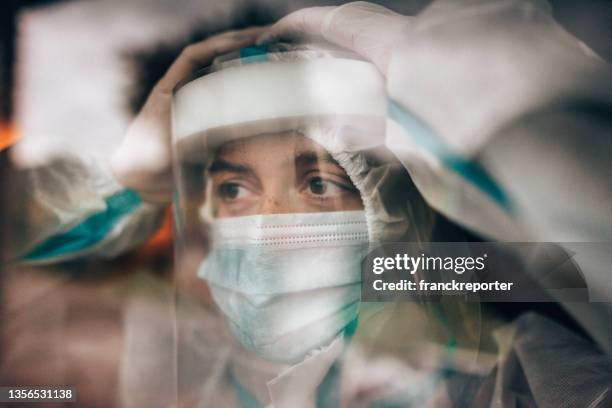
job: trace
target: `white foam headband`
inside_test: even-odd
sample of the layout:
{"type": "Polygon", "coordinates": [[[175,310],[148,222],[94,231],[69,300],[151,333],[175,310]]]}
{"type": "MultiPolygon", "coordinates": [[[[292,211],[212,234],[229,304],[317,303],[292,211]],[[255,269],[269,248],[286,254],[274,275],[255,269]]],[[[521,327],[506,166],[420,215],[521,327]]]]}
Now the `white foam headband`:
{"type": "Polygon", "coordinates": [[[186,137],[212,129],[235,124],[281,118],[340,115],[375,116],[384,117],[387,109],[383,78],[374,66],[367,62],[353,59],[324,57],[314,59],[272,60],[231,66],[188,82],[175,91],[173,103],[173,137],[176,142],[186,137]]]}

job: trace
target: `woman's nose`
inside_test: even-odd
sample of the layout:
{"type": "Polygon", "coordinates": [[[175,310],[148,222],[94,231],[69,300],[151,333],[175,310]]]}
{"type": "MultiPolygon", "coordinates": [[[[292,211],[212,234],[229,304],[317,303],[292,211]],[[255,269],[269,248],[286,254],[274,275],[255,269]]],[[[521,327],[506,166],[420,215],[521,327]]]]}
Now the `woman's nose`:
{"type": "Polygon", "coordinates": [[[264,196],[260,207],[258,213],[266,215],[267,214],[271,214],[288,213],[293,212],[293,209],[288,198],[278,195],[271,196],[264,196]]]}

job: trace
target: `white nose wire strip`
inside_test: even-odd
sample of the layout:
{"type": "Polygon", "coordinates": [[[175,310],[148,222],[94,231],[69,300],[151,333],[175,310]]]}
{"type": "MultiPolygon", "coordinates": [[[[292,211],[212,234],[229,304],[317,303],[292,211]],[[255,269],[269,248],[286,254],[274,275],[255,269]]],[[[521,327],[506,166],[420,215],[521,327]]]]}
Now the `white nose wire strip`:
{"type": "Polygon", "coordinates": [[[340,212],[286,214],[277,214],[266,216],[258,215],[214,220],[211,225],[213,243],[225,246],[233,244],[280,247],[305,246],[319,246],[323,244],[340,245],[362,244],[368,242],[368,233],[365,211],[344,211],[340,212]]]}
{"type": "Polygon", "coordinates": [[[234,66],[197,78],[178,89],[175,94],[173,108],[173,132],[175,141],[208,129],[240,123],[277,118],[328,115],[359,115],[385,117],[387,108],[384,82],[378,70],[369,62],[340,58],[320,58],[309,60],[273,61],[234,66]]]}

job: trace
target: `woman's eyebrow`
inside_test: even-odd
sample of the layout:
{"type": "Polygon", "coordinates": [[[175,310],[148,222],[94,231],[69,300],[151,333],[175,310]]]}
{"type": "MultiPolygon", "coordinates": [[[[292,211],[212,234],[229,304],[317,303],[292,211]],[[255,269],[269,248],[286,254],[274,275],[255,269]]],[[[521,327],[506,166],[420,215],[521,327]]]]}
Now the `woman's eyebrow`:
{"type": "Polygon", "coordinates": [[[210,174],[221,172],[229,172],[243,174],[254,174],[253,169],[248,165],[232,163],[224,160],[219,159],[215,159],[211,165],[208,170],[210,174]]]}
{"type": "Polygon", "coordinates": [[[321,161],[331,164],[339,168],[341,168],[339,165],[328,152],[304,151],[306,152],[302,152],[295,157],[295,163],[296,167],[301,167],[316,164],[321,161]]]}

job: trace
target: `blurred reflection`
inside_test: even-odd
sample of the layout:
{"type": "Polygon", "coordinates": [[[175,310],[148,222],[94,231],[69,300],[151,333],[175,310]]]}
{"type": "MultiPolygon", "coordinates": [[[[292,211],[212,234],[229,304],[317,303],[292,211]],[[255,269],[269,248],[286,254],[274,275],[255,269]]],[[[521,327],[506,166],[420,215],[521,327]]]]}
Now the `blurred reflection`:
{"type": "MultiPolygon", "coordinates": [[[[371,242],[399,239],[430,239],[435,219],[397,161],[378,145],[384,139],[380,120],[384,99],[377,73],[360,61],[315,45],[298,48],[281,45],[268,51],[269,59],[240,65],[229,55],[213,61],[213,73],[183,84],[176,93],[174,135],[178,166],[178,275],[197,275],[205,281],[214,303],[204,302],[190,287],[180,292],[177,307],[177,388],[180,396],[191,396],[183,403],[219,406],[349,406],[379,403],[388,406],[427,403],[440,391],[448,369],[473,370],[480,329],[478,304],[461,305],[450,299],[435,305],[360,303],[361,264],[371,242]],[[354,64],[356,73],[341,80],[334,76],[334,89],[354,94],[340,104],[311,84],[323,82],[324,64],[354,64]],[[240,89],[241,71],[257,70],[260,84],[249,92],[257,96],[257,89],[266,89],[278,99],[268,98],[262,109],[245,99],[239,102],[230,95],[233,89],[240,89]],[[260,110],[291,111],[293,116],[245,122],[241,116],[258,117],[260,110]],[[226,125],[207,129],[196,113],[205,106],[213,121],[226,125]],[[216,81],[216,106],[206,104],[216,81]],[[293,89],[280,86],[286,78],[293,78],[293,89]],[[457,343],[470,350],[457,357],[457,343]],[[307,113],[315,106],[318,114],[307,113]],[[370,100],[363,99],[366,88],[370,100]],[[224,82],[232,75],[234,83],[224,82]],[[196,231],[207,230],[206,237],[196,231]]],[[[143,385],[137,374],[149,364],[134,344],[125,357],[126,393],[143,385]]],[[[134,314],[133,320],[143,320],[143,315],[134,314]]]]}
{"type": "MultiPolygon", "coordinates": [[[[191,108],[188,126],[174,136],[176,194],[173,209],[119,183],[107,162],[134,114],[153,114],[159,127],[133,126],[145,140],[170,134],[170,91],[159,105],[150,103],[156,84],[185,46],[229,29],[268,24],[303,2],[242,2],[237,13],[230,12],[232,2],[150,2],[72,2],[24,11],[18,19],[21,31],[17,121],[0,121],[0,149],[13,144],[18,133],[26,135],[23,143],[1,153],[2,247],[1,313],[2,357],[0,385],[72,385],[77,389],[78,406],[325,406],[607,406],[610,400],[609,308],[606,303],[569,305],[569,313],[559,304],[481,304],[475,299],[441,298],[437,301],[367,303],[360,300],[361,262],[372,244],[389,242],[470,241],[483,238],[438,213],[422,196],[411,176],[429,174],[415,164],[411,144],[395,150],[385,132],[387,108],[385,81],[362,66],[358,56],[325,44],[272,44],[269,48],[248,47],[193,66],[212,65],[198,75],[182,70],[174,98],[198,81],[263,62],[302,63],[290,78],[272,70],[267,83],[261,71],[222,82],[212,98],[183,98],[175,108],[191,108]],[[339,59],[350,65],[317,70],[307,62],[339,59]],[[348,98],[335,99],[343,82],[348,98]],[[342,74],[318,78],[316,72],[342,74]],[[404,166],[397,157],[399,149],[405,155],[404,166]],[[173,259],[172,228],[176,246],[173,259]]],[[[433,188],[433,198],[451,206],[472,196],[470,189],[454,195],[433,188]]],[[[605,258],[592,255],[603,300],[608,292],[605,258]]],[[[142,143],[133,151],[128,164],[138,163],[153,143],[142,143]]],[[[402,12],[422,10],[426,1],[392,4],[402,12]]],[[[164,187],[161,173],[148,180],[158,191],[164,187]]],[[[579,7],[555,1],[557,14],[579,7]]],[[[523,120],[510,131],[520,133],[534,124],[523,120]]],[[[425,177],[425,187],[439,186],[440,179],[425,177]]],[[[592,20],[584,18],[569,25],[578,29],[592,20]]],[[[607,36],[595,49],[609,51],[607,36]]],[[[521,156],[534,149],[526,140],[521,156]]],[[[566,126],[552,132],[556,142],[566,126]]],[[[600,226],[586,214],[593,231],[600,226]]],[[[594,30],[587,24],[589,36],[596,43],[594,30]]],[[[497,218],[499,231],[510,231],[497,218]]],[[[541,157],[527,162],[540,165],[541,157]]]]}

